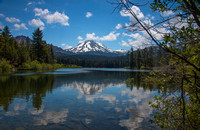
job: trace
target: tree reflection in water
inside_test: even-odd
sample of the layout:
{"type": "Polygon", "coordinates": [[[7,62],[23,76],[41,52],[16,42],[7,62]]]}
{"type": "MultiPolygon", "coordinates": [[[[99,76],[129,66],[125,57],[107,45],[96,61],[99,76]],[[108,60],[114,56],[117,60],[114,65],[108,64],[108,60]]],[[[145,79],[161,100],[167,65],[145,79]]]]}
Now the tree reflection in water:
{"type": "Polygon", "coordinates": [[[42,100],[46,95],[46,93],[51,93],[53,88],[54,79],[54,75],[28,75],[24,76],[0,76],[0,106],[3,106],[4,111],[8,111],[9,106],[15,98],[25,98],[28,103],[31,97],[32,102],[32,105],[38,110],[40,109],[42,104],[42,100]]]}
{"type": "MultiPolygon", "coordinates": [[[[0,111],[1,109],[8,112],[2,112],[2,119],[8,119],[6,116],[8,116],[9,120],[18,121],[23,117],[28,117],[28,121],[25,122],[30,126],[29,122],[34,122],[36,126],[33,127],[39,127],[46,126],[45,128],[51,127],[53,123],[55,127],[63,128],[68,128],[68,126],[75,128],[87,127],[92,129],[99,128],[115,128],[117,129],[125,127],[129,129],[134,128],[143,128],[142,125],[148,122],[149,117],[152,115],[153,111],[149,106],[148,102],[152,99],[154,92],[157,91],[155,85],[151,84],[146,84],[144,80],[148,73],[147,72],[105,71],[93,70],[86,73],[62,74],[56,73],[58,74],[45,73],[30,75],[8,75],[0,76],[0,111]],[[26,99],[26,102],[22,101],[15,102],[15,98],[22,99],[26,99]],[[99,119],[106,120],[100,123],[99,119]],[[29,106],[29,101],[33,105],[29,106]],[[17,115],[18,117],[14,119],[17,115]]],[[[5,126],[6,129],[11,127],[5,126]]]]}

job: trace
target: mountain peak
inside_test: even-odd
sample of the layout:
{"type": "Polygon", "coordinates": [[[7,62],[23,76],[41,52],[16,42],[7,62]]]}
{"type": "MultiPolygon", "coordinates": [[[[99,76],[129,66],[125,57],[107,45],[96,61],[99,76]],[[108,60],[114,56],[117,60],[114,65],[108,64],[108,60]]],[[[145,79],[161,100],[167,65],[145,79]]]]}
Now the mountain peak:
{"type": "Polygon", "coordinates": [[[120,50],[115,50],[115,52],[123,53],[127,53],[127,51],[123,49],[118,49],[120,50]]]}
{"type": "Polygon", "coordinates": [[[92,40],[88,40],[80,42],[77,46],[67,49],[66,48],[66,52],[73,54],[89,55],[95,55],[110,56],[122,56],[126,54],[126,51],[122,49],[115,51],[113,51],[107,48],[107,47],[100,43],[92,40]]]}
{"type": "Polygon", "coordinates": [[[92,40],[88,40],[81,42],[81,43],[74,47],[66,50],[67,51],[69,51],[74,53],[78,53],[93,52],[99,52],[110,53],[113,51],[109,49],[102,44],[94,41],[92,40]]]}

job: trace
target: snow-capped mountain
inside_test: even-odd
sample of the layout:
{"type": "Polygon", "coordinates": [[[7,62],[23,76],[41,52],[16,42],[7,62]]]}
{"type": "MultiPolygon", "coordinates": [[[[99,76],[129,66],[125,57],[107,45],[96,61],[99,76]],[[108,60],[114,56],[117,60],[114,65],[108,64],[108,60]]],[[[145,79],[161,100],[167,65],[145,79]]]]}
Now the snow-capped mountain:
{"type": "Polygon", "coordinates": [[[66,50],[66,51],[70,51],[74,53],[78,53],[89,52],[96,52],[98,51],[108,53],[112,52],[113,51],[109,49],[102,44],[91,40],[86,40],[88,41],[84,41],[79,44],[76,46],[72,48],[66,50]]]}
{"type": "Polygon", "coordinates": [[[103,55],[111,55],[109,56],[123,55],[127,52],[126,51],[122,49],[120,50],[113,51],[102,44],[98,42],[96,42],[92,40],[86,40],[88,41],[84,41],[77,45],[77,46],[67,49],[65,50],[68,52],[70,52],[76,54],[88,54],[103,55]]]}
{"type": "Polygon", "coordinates": [[[121,50],[116,50],[113,52],[122,53],[127,53],[127,51],[123,49],[119,49],[121,50]]]}

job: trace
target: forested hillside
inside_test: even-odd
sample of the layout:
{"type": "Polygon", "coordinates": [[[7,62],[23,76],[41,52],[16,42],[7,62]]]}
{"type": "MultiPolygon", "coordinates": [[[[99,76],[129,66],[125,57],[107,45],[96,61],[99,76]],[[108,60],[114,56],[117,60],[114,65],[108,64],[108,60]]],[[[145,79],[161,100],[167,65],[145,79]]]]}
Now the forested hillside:
{"type": "Polygon", "coordinates": [[[8,26],[5,26],[3,30],[1,30],[0,37],[0,72],[6,71],[10,71],[18,69],[47,69],[54,68],[56,62],[53,50],[53,46],[52,45],[48,45],[44,39],[43,41],[43,35],[42,31],[38,28],[33,33],[32,42],[28,37],[24,43],[23,39],[19,44],[15,39],[10,32],[8,26]]]}

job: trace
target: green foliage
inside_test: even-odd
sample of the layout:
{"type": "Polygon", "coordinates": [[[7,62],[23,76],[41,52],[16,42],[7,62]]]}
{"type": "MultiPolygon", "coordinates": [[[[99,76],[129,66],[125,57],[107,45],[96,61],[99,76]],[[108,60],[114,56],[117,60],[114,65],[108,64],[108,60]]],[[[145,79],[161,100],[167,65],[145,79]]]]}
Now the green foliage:
{"type": "Polygon", "coordinates": [[[132,47],[129,53],[128,52],[129,56],[129,63],[130,69],[133,69],[134,67],[134,59],[133,55],[134,55],[133,49],[132,47]]]}
{"type": "MultiPolygon", "coordinates": [[[[8,71],[11,67],[8,65],[11,65],[15,67],[15,68],[31,70],[44,70],[51,69],[55,68],[52,65],[56,63],[55,56],[54,58],[53,46],[51,45],[49,45],[46,43],[47,42],[42,40],[43,36],[43,34],[41,30],[39,28],[34,31],[33,36],[33,44],[31,44],[31,42],[29,38],[26,39],[26,41],[22,41],[21,43],[17,43],[17,42],[12,36],[10,33],[8,26],[5,26],[5,27],[0,35],[0,58],[3,58],[4,63],[3,61],[1,64],[5,64],[7,69],[4,71],[8,71]],[[6,63],[5,61],[6,59],[6,63]]],[[[3,71],[5,70],[0,70],[3,71]]]]}
{"type": "MultiPolygon", "coordinates": [[[[129,27],[131,31],[135,29],[135,25],[142,25],[136,31],[145,30],[147,34],[151,37],[152,41],[161,49],[165,51],[165,53],[162,52],[156,57],[166,57],[166,54],[170,55],[166,62],[161,58],[162,60],[160,63],[164,63],[165,65],[160,71],[154,72],[146,79],[146,83],[153,84],[159,87],[162,94],[161,96],[155,96],[155,100],[151,105],[156,111],[154,119],[150,120],[154,122],[160,127],[166,129],[200,129],[200,16],[199,18],[200,10],[200,2],[197,0],[154,0],[151,4],[151,8],[159,13],[173,12],[168,16],[162,17],[158,23],[156,23],[152,26],[147,24],[141,20],[134,14],[134,10],[131,10],[130,6],[135,5],[133,0],[120,1],[120,4],[125,5],[121,8],[125,7],[136,20],[139,23],[135,23],[129,27]],[[154,33],[151,32],[161,28],[165,27],[168,32],[163,33],[158,31],[155,31],[159,34],[163,35],[163,40],[158,40],[154,33]],[[168,89],[172,87],[175,89],[168,89]]],[[[138,52],[136,60],[137,64],[136,65],[138,69],[142,65],[146,65],[148,60],[142,60],[147,53],[146,50],[143,52],[138,52]]]]}
{"type": "Polygon", "coordinates": [[[162,3],[167,0],[161,1],[156,1],[152,4],[152,8],[158,11],[162,12],[171,10],[175,13],[180,10],[183,12],[180,15],[185,24],[182,28],[177,28],[175,25],[170,28],[171,33],[164,36],[164,40],[161,45],[163,46],[171,52],[171,58],[168,66],[162,69],[162,71],[154,73],[147,78],[149,82],[153,81],[160,85],[161,89],[164,94],[160,96],[155,96],[155,101],[152,103],[150,103],[152,107],[156,109],[156,113],[153,121],[158,125],[163,128],[178,129],[198,129],[200,126],[200,93],[199,89],[200,83],[200,40],[199,20],[195,19],[195,15],[199,9],[191,11],[191,4],[193,4],[193,9],[195,9],[197,4],[199,7],[199,3],[196,3],[196,1],[181,1],[183,0],[175,1],[173,0],[166,3],[162,3]],[[168,88],[173,85],[176,90],[172,91],[168,91],[168,88]],[[170,4],[173,4],[177,5],[170,8],[170,4]],[[189,15],[193,15],[193,17],[189,17],[189,15]]]}
{"type": "Polygon", "coordinates": [[[55,69],[61,68],[65,68],[64,65],[60,64],[54,64],[53,67],[55,69]]]}
{"type": "Polygon", "coordinates": [[[163,53],[165,52],[158,47],[156,47],[150,46],[152,47],[147,47],[143,49],[138,49],[137,51],[133,51],[133,49],[130,50],[128,54],[129,54],[129,66],[132,70],[133,68],[140,69],[151,69],[156,66],[157,67],[163,66],[164,65],[168,65],[169,59],[168,60],[169,54],[163,53]],[[162,60],[162,58],[165,57],[165,61],[163,61],[162,60]],[[163,62],[161,63],[160,63],[161,61],[163,62]]]}
{"type": "MultiPolygon", "coordinates": [[[[74,65],[65,65],[66,68],[82,68],[82,66],[74,65]]],[[[59,65],[60,65],[60,64],[59,63],[59,65]]]]}
{"type": "Polygon", "coordinates": [[[118,57],[113,57],[99,56],[87,55],[88,56],[82,55],[77,56],[79,57],[74,57],[70,55],[70,57],[60,57],[60,56],[55,59],[57,59],[57,63],[67,65],[75,65],[85,67],[95,67],[112,68],[121,68],[125,66],[128,66],[128,64],[126,56],[118,57]],[[87,58],[89,59],[84,59],[87,58]]]}
{"type": "Polygon", "coordinates": [[[42,100],[46,95],[47,93],[52,92],[54,81],[54,76],[52,75],[28,75],[26,76],[19,77],[13,76],[1,76],[0,79],[0,106],[6,111],[8,111],[10,105],[16,97],[20,97],[27,100],[27,102],[30,100],[32,104],[32,106],[38,110],[42,107],[42,100]]]}
{"type": "Polygon", "coordinates": [[[30,70],[31,69],[31,65],[28,63],[22,63],[21,67],[20,65],[19,68],[20,69],[30,70]]]}
{"type": "Polygon", "coordinates": [[[36,60],[40,62],[42,62],[43,59],[41,58],[43,53],[45,52],[43,52],[43,48],[42,41],[43,43],[42,37],[43,39],[43,34],[41,30],[38,28],[33,32],[33,48],[32,46],[33,52],[32,50],[33,54],[33,59],[31,60],[36,60]]]}
{"type": "Polygon", "coordinates": [[[36,70],[42,70],[42,65],[38,62],[40,61],[35,60],[31,62],[30,65],[31,69],[36,70]]]}
{"type": "Polygon", "coordinates": [[[10,66],[10,62],[5,59],[1,59],[0,62],[0,72],[11,72],[12,66],[11,64],[10,66]]]}
{"type": "Polygon", "coordinates": [[[133,86],[135,81],[135,79],[133,78],[128,78],[126,81],[127,86],[133,86]]]}

